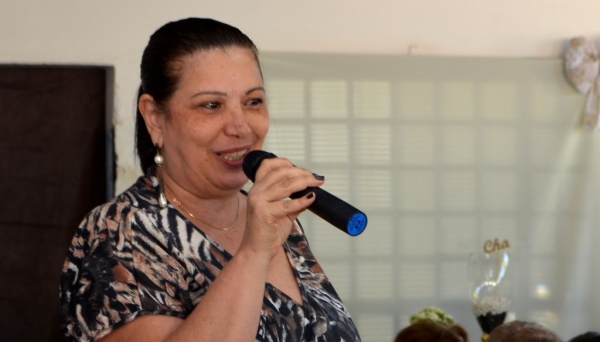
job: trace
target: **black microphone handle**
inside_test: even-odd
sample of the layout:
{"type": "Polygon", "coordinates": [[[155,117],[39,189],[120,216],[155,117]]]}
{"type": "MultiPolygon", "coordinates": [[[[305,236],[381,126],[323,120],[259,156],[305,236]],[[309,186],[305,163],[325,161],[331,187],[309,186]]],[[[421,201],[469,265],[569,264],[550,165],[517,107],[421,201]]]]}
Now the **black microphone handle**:
{"type": "Polygon", "coordinates": [[[292,194],[288,197],[295,199],[306,195],[313,191],[317,199],[307,208],[312,212],[343,232],[352,236],[358,235],[365,229],[367,221],[366,215],[356,208],[326,191],[318,187],[309,187],[306,189],[292,194]]]}
{"type": "MultiPolygon", "coordinates": [[[[340,230],[352,236],[356,236],[363,232],[367,224],[367,218],[365,214],[351,205],[345,202],[337,197],[318,187],[308,187],[308,188],[290,195],[292,199],[298,198],[308,194],[310,192],[314,192],[316,197],[312,204],[307,208],[312,212],[340,230]]],[[[276,158],[276,154],[260,150],[252,150],[245,158],[243,164],[243,170],[249,179],[254,182],[256,173],[263,159],[276,158]]]]}

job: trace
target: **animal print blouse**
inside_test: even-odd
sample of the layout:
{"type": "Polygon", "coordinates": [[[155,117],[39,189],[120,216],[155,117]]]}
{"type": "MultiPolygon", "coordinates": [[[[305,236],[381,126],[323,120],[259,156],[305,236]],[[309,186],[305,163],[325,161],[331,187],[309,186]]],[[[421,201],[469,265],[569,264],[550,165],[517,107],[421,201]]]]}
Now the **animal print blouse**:
{"type": "MultiPolygon", "coordinates": [[[[168,315],[183,318],[187,317],[232,256],[191,223],[172,206],[162,209],[157,204],[157,180],[153,175],[141,178],[129,189],[111,202],[96,208],[83,220],[73,239],[65,261],[60,283],[61,315],[61,326],[70,341],[94,341],[137,317],[148,314],[168,315]]],[[[287,253],[292,262],[303,299],[303,305],[299,304],[270,284],[266,284],[259,326],[257,330],[256,341],[360,341],[360,337],[349,314],[309,248],[308,243],[299,225],[295,225],[285,245],[287,253]]]]}

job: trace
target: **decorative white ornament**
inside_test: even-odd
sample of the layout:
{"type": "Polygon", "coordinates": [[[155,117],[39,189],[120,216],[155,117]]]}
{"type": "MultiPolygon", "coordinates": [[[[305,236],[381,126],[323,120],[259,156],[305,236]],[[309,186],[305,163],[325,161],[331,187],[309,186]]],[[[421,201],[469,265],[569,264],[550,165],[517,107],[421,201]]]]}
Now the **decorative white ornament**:
{"type": "Polygon", "coordinates": [[[565,70],[568,81],[582,94],[587,94],[587,100],[582,122],[588,124],[595,126],[595,130],[600,130],[600,58],[592,42],[583,37],[576,37],[570,40],[568,49],[565,55],[565,70]]]}

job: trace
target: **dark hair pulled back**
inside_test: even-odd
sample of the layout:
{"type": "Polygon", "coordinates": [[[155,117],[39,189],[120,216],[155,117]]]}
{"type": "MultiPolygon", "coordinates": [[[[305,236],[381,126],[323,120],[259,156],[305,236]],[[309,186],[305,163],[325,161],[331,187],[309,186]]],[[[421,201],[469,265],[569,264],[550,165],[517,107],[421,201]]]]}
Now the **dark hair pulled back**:
{"type": "MultiPolygon", "coordinates": [[[[188,56],[196,52],[217,48],[223,49],[234,46],[246,48],[252,51],[258,63],[258,50],[252,41],[238,29],[229,25],[212,19],[202,18],[189,18],[167,23],[152,34],[142,56],[140,68],[141,84],[138,92],[137,101],[144,93],[152,96],[157,106],[164,109],[166,103],[176,89],[180,78],[180,72],[178,68],[178,63],[183,57],[188,56]]],[[[143,173],[147,171],[153,164],[153,160],[156,150],[138,107],[136,113],[136,148],[143,173]]]]}

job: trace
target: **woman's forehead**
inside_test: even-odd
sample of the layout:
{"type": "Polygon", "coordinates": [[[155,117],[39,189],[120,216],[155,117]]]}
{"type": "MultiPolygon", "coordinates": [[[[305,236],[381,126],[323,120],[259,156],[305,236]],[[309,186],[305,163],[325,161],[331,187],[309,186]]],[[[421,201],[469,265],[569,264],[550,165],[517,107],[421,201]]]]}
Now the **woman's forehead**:
{"type": "Polygon", "coordinates": [[[179,73],[179,85],[183,87],[229,87],[233,86],[246,87],[255,87],[262,84],[262,79],[259,67],[255,57],[253,53],[250,49],[238,47],[231,47],[224,49],[213,49],[201,51],[185,56],[180,60],[179,73]]]}

